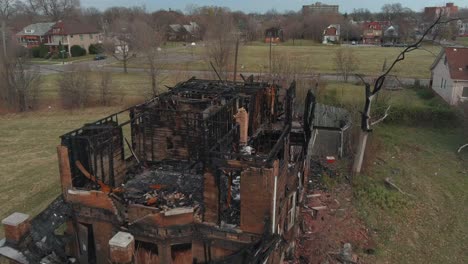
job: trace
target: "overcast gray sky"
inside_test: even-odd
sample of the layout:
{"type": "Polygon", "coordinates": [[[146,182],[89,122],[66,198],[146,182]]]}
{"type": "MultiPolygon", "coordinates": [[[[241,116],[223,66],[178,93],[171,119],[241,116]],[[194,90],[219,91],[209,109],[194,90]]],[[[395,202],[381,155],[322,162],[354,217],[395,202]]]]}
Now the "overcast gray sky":
{"type": "MultiPolygon", "coordinates": [[[[301,9],[302,5],[307,4],[315,3],[316,0],[311,1],[297,0],[200,0],[196,1],[184,0],[100,0],[81,0],[82,6],[87,7],[93,6],[102,10],[108,7],[115,6],[124,6],[145,5],[148,11],[153,11],[161,9],[185,10],[188,5],[193,4],[201,6],[206,5],[212,5],[228,7],[233,10],[240,10],[246,12],[264,12],[273,8],[279,11],[292,10],[297,11],[301,9]]],[[[400,1],[390,0],[362,0],[358,1],[352,0],[334,0],[330,1],[322,0],[321,2],[329,4],[336,4],[340,5],[340,12],[350,12],[355,8],[367,8],[373,11],[379,11],[382,6],[387,3],[395,3],[400,1]]],[[[416,11],[420,11],[426,6],[437,6],[444,5],[445,1],[429,0],[411,0],[409,1],[401,1],[402,5],[410,8],[416,11]]],[[[461,7],[468,7],[468,0],[457,0],[450,1],[461,7]]]]}

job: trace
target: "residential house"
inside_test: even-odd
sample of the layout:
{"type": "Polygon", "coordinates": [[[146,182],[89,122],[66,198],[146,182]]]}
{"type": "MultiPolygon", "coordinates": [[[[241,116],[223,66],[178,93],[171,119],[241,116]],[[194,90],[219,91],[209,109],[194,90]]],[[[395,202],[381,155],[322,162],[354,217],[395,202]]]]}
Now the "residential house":
{"type": "Polygon", "coordinates": [[[19,32],[16,35],[17,42],[22,46],[27,48],[31,48],[36,47],[42,44],[48,43],[50,41],[50,37],[48,34],[51,29],[55,23],[53,22],[46,22],[44,23],[39,23],[31,24],[25,27],[19,32]]]}
{"type": "Polygon", "coordinates": [[[363,34],[362,35],[363,44],[381,44],[383,40],[383,38],[382,40],[384,28],[388,27],[392,24],[391,23],[390,21],[373,21],[371,22],[366,22],[362,23],[363,34]]]}
{"type": "Polygon", "coordinates": [[[390,44],[395,44],[400,42],[400,36],[397,25],[390,25],[390,26],[384,29],[382,39],[383,43],[388,43],[386,44],[392,43],[390,44]]]}
{"type": "Polygon", "coordinates": [[[455,6],[454,3],[446,3],[446,5],[444,6],[429,7],[425,7],[423,17],[425,21],[432,21],[436,19],[442,14],[442,16],[447,17],[451,17],[455,16],[458,12],[458,6],[455,6]]]}
{"type": "Polygon", "coordinates": [[[199,40],[201,39],[200,29],[199,25],[195,22],[189,22],[191,23],[185,25],[177,24],[173,24],[169,25],[167,33],[167,40],[172,41],[182,41],[189,42],[199,40]]]}
{"type": "Polygon", "coordinates": [[[302,11],[304,16],[322,14],[338,14],[339,12],[339,5],[330,5],[324,4],[320,2],[315,2],[317,3],[309,5],[305,5],[302,7],[302,11]]]}
{"type": "Polygon", "coordinates": [[[58,21],[52,28],[50,32],[50,42],[46,44],[50,47],[51,51],[58,51],[58,48],[61,44],[67,52],[71,55],[71,47],[76,45],[80,46],[88,51],[88,49],[91,44],[95,44],[102,43],[103,39],[102,33],[94,26],[86,23],[69,21],[58,21]]]}
{"type": "Polygon", "coordinates": [[[458,35],[460,37],[468,37],[468,23],[467,21],[459,20],[457,21],[458,35]]]}
{"type": "Polygon", "coordinates": [[[283,31],[281,28],[277,27],[272,27],[265,30],[265,43],[271,43],[269,42],[275,43],[279,43],[284,41],[284,38],[283,31]]]}
{"type": "Polygon", "coordinates": [[[331,24],[333,25],[329,25],[324,31],[323,36],[323,44],[327,44],[331,43],[334,44],[339,42],[340,40],[340,25],[338,24],[331,24]]]}
{"type": "Polygon", "coordinates": [[[78,263],[162,263],[166,264],[189,263],[257,263],[270,264],[283,263],[284,257],[292,254],[300,227],[299,213],[306,198],[306,187],[309,181],[314,115],[314,99],[311,91],[307,94],[303,120],[295,119],[295,81],[288,87],[262,82],[222,82],[190,78],[150,101],[130,108],[63,135],[57,148],[62,194],[35,218],[17,212],[3,220],[6,239],[0,242],[0,258],[23,263],[71,263],[68,256],[78,263]],[[128,140],[123,135],[123,131],[132,131],[128,140]],[[55,232],[63,225],[67,227],[65,231],[55,232]],[[128,121],[122,122],[122,115],[128,115],[128,121]]]}
{"type": "Polygon", "coordinates": [[[468,100],[468,48],[464,47],[446,47],[441,52],[431,67],[431,82],[432,90],[436,93],[451,105],[456,105],[460,102],[468,100]]]}

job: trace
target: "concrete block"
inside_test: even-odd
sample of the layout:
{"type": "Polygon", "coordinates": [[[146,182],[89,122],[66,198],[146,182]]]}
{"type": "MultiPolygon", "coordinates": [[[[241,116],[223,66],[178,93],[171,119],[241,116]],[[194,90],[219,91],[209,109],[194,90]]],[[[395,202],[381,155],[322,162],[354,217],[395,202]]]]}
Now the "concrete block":
{"type": "Polygon", "coordinates": [[[2,220],[2,223],[4,228],[6,241],[10,243],[17,244],[29,233],[30,229],[30,216],[26,214],[20,213],[15,212],[6,218],[2,220]]]}
{"type": "Polygon", "coordinates": [[[132,263],[133,258],[134,254],[135,243],[134,238],[130,233],[123,232],[119,232],[115,235],[109,240],[110,254],[111,259],[112,263],[117,263],[121,264],[132,263]]]}

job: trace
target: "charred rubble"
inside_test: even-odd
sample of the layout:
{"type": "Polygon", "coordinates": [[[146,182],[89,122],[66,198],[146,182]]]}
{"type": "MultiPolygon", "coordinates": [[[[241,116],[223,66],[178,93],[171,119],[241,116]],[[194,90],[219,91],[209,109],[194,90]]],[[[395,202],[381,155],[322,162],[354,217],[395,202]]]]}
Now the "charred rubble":
{"type": "Polygon", "coordinates": [[[297,219],[309,173],[312,126],[315,101],[312,94],[308,93],[303,120],[294,120],[295,82],[288,87],[264,82],[255,82],[250,78],[244,82],[215,81],[192,78],[173,87],[167,92],[145,103],[134,106],[63,135],[57,148],[59,163],[62,194],[46,211],[31,220],[27,215],[16,214],[3,222],[6,238],[0,248],[0,255],[16,263],[87,263],[280,263],[294,248],[294,240],[298,230],[297,219]]]}

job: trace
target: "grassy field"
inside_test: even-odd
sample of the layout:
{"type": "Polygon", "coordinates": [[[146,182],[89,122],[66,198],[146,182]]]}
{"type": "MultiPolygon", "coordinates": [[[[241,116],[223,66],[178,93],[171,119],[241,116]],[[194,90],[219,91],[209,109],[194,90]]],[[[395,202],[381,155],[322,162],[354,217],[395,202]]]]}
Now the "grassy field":
{"type": "Polygon", "coordinates": [[[468,37],[460,37],[462,38],[457,38],[456,43],[463,45],[467,47],[468,47],[468,37]]]}
{"type": "MultiPolygon", "coordinates": [[[[294,46],[289,42],[285,44],[272,46],[273,61],[286,61],[291,64],[299,65],[300,71],[306,73],[336,73],[335,66],[333,60],[335,52],[340,46],[314,45],[306,44],[294,46]]],[[[359,60],[359,68],[357,72],[369,75],[374,75],[379,73],[385,60],[389,63],[401,52],[402,48],[371,46],[350,46],[350,49],[355,50],[355,55],[359,60]]],[[[426,78],[430,78],[430,73],[429,68],[439,51],[440,47],[430,46],[426,46],[424,50],[416,50],[411,53],[394,69],[393,73],[401,77],[426,78]]],[[[190,46],[167,50],[169,57],[174,56],[180,59],[175,59],[166,65],[166,69],[183,70],[203,70],[212,71],[206,56],[206,48],[200,45],[195,47],[190,46]]],[[[257,72],[255,73],[269,72],[269,45],[259,42],[255,42],[240,47],[238,64],[240,72],[257,72]]],[[[147,67],[140,61],[137,63],[131,63],[129,67],[147,67]]],[[[233,70],[233,64],[230,69],[233,70]]]]}
{"type": "MultiPolygon", "coordinates": [[[[113,72],[115,73],[111,73],[112,79],[112,95],[115,103],[122,104],[138,102],[150,98],[151,86],[151,82],[147,73],[141,72],[129,72],[128,74],[113,72]]],[[[51,74],[49,75],[43,76],[41,86],[40,101],[50,104],[56,104],[58,96],[59,86],[58,81],[60,77],[60,74],[51,74]]],[[[161,83],[159,85],[161,92],[165,91],[166,89],[165,85],[171,86],[190,77],[192,77],[183,73],[175,73],[170,76],[166,75],[161,75],[160,78],[161,83]]],[[[93,72],[89,77],[92,84],[93,84],[90,91],[91,95],[91,99],[98,99],[98,88],[101,78],[100,73],[93,72]]]]}
{"type": "Polygon", "coordinates": [[[468,255],[466,248],[468,241],[468,211],[466,207],[468,203],[468,168],[467,159],[460,160],[455,153],[456,148],[463,142],[460,130],[420,128],[390,125],[385,125],[377,128],[372,136],[371,148],[373,157],[368,157],[371,164],[366,174],[356,181],[355,192],[358,209],[377,239],[378,248],[374,263],[468,263],[468,255]],[[412,196],[405,195],[384,186],[384,180],[389,176],[404,191],[412,196]]]}
{"type": "MultiPolygon", "coordinates": [[[[365,173],[354,180],[355,204],[362,218],[367,224],[377,243],[376,255],[367,257],[366,263],[468,263],[468,254],[465,249],[468,242],[468,211],[466,207],[468,203],[468,150],[460,157],[456,155],[456,149],[465,141],[461,128],[434,128],[434,123],[411,120],[386,122],[376,128],[371,135],[365,159],[365,173]],[[391,178],[393,182],[409,195],[402,194],[395,190],[387,188],[384,183],[385,178],[391,178]]],[[[413,111],[431,111],[435,108],[450,109],[440,102],[440,97],[425,98],[426,94],[417,89],[408,89],[399,91],[384,91],[381,98],[386,98],[392,105],[389,118],[394,114],[393,110],[402,109],[413,111]]],[[[351,108],[356,118],[362,109],[364,97],[364,88],[352,84],[328,83],[324,92],[319,98],[323,101],[334,102],[335,105],[356,106],[356,108],[351,108]]]]}
{"type": "MultiPolygon", "coordinates": [[[[0,116],[0,183],[0,219],[2,219],[11,213],[17,211],[33,214],[37,214],[51,202],[60,192],[58,168],[56,153],[56,146],[60,144],[59,136],[80,126],[87,122],[93,121],[105,116],[118,109],[116,108],[93,108],[74,112],[62,111],[43,111],[34,113],[18,114],[12,114],[0,116]]],[[[0,237],[3,233],[3,229],[0,229],[0,237]]]]}

